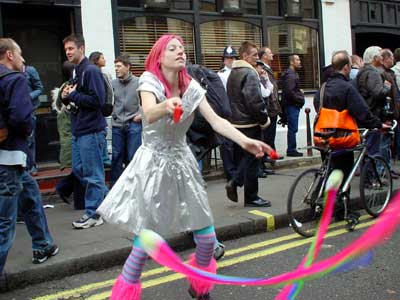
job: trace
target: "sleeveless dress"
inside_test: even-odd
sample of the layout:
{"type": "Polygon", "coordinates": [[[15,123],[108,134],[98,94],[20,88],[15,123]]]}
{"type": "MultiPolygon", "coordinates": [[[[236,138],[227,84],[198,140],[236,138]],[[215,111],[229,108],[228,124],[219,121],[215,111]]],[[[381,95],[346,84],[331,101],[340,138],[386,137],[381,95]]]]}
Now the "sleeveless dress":
{"type": "MultiPolygon", "coordinates": [[[[167,115],[150,125],[143,116],[142,144],[131,161],[99,207],[97,211],[108,223],[115,224],[135,234],[139,234],[142,229],[150,229],[164,236],[185,231],[202,229],[213,224],[213,219],[202,177],[199,171],[197,162],[186,142],[186,133],[194,119],[194,112],[204,97],[205,91],[196,81],[192,79],[182,98],[183,113],[180,122],[176,124],[173,123],[172,116],[167,115]]],[[[164,86],[151,72],[144,72],[139,81],[138,92],[143,91],[152,92],[156,97],[158,103],[166,100],[164,86]]]]}

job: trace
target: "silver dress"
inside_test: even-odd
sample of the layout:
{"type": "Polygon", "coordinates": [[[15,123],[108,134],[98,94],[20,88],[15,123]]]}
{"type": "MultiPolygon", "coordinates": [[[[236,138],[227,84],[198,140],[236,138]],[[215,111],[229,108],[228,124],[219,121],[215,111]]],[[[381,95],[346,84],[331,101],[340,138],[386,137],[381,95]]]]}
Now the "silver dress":
{"type": "MultiPolygon", "coordinates": [[[[97,211],[108,223],[115,224],[137,235],[144,228],[153,230],[162,235],[167,235],[184,231],[201,229],[213,224],[213,219],[202,177],[198,169],[198,164],[186,141],[186,133],[194,119],[194,112],[204,97],[205,92],[195,80],[192,80],[182,98],[183,113],[179,123],[174,124],[170,115],[166,116],[149,125],[143,117],[142,144],[129,164],[100,206],[97,211]]],[[[163,85],[152,73],[144,72],[139,81],[138,91],[148,91],[154,94],[158,102],[166,101],[163,85]]]]}

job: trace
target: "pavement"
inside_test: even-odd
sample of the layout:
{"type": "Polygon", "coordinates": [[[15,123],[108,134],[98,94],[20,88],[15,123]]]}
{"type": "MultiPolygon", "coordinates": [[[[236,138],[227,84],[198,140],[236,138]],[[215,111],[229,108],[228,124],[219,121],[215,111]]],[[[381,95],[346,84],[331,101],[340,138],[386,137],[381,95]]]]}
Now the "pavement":
{"type": "MultiPolygon", "coordinates": [[[[108,224],[93,228],[82,230],[73,229],[71,223],[82,216],[83,211],[74,210],[72,205],[68,205],[55,197],[46,195],[43,199],[44,204],[52,204],[55,208],[46,208],[46,213],[50,230],[56,242],[60,248],[59,254],[51,258],[43,264],[35,265],[31,262],[32,254],[30,237],[24,224],[17,224],[17,230],[15,242],[10,252],[5,269],[5,275],[0,280],[0,291],[12,290],[33,284],[53,280],[80,273],[108,268],[117,265],[123,264],[130,251],[132,235],[108,224]]],[[[206,175],[207,192],[215,221],[215,226],[219,240],[224,241],[262,232],[271,231],[281,227],[288,226],[286,211],[286,202],[288,191],[295,177],[303,170],[319,163],[321,158],[314,156],[277,161],[275,167],[276,174],[264,179],[259,178],[259,195],[263,198],[271,201],[272,206],[268,208],[244,208],[243,203],[243,189],[239,189],[239,203],[234,203],[227,199],[224,187],[226,183],[219,169],[206,175]]],[[[192,237],[187,233],[166,237],[169,244],[176,250],[188,249],[194,246],[192,237]]],[[[354,178],[353,182],[358,182],[358,178],[354,178]]],[[[396,189],[399,184],[394,181],[396,189]]]]}

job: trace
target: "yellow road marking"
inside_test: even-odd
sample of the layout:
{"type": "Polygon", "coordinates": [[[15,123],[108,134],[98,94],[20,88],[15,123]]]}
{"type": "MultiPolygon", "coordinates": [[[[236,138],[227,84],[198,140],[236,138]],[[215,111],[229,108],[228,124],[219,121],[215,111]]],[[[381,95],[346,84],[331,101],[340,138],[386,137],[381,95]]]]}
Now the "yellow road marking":
{"type": "MultiPolygon", "coordinates": [[[[309,239],[302,239],[282,245],[230,259],[225,259],[219,262],[218,265],[219,269],[236,264],[261,257],[270,255],[297,247],[310,243],[312,239],[308,238],[309,239]]],[[[115,282],[115,279],[102,282],[90,284],[74,289],[36,298],[33,300],[56,300],[61,298],[65,298],[110,286],[115,282]]],[[[230,250],[226,252],[225,256],[229,256],[243,252],[267,246],[292,239],[299,238],[299,234],[293,234],[270,240],[256,243],[239,248],[230,250]]],[[[174,274],[165,276],[151,280],[143,281],[142,286],[146,288],[154,286],[184,278],[183,275],[174,273],[174,274]]],[[[142,274],[142,278],[143,278],[171,271],[164,267],[160,267],[147,271],[142,274]]],[[[108,298],[110,295],[110,291],[101,293],[88,297],[86,300],[100,300],[108,298]]],[[[326,237],[332,237],[348,232],[344,229],[340,229],[332,232],[329,232],[326,237]]],[[[357,228],[364,228],[374,223],[374,220],[372,221],[357,225],[357,228]]],[[[330,228],[336,228],[346,223],[344,222],[339,222],[330,226],[330,228]]],[[[363,220],[369,218],[369,217],[365,215],[359,218],[363,220]]]]}
{"type": "Polygon", "coordinates": [[[275,217],[272,215],[262,211],[258,210],[253,210],[248,212],[251,214],[253,214],[258,216],[265,217],[266,219],[266,221],[267,231],[270,232],[275,230],[275,217]]]}

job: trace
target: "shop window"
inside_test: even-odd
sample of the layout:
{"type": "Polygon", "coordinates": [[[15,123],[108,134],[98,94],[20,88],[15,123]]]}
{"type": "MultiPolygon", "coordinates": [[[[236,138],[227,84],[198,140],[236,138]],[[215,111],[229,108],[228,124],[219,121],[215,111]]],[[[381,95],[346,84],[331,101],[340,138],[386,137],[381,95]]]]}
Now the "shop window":
{"type": "Polygon", "coordinates": [[[257,26],[248,23],[237,21],[228,21],[217,21],[202,23],[200,28],[201,34],[201,40],[202,58],[203,64],[217,71],[221,68],[223,49],[228,45],[232,45],[237,51],[243,41],[251,41],[258,45],[261,45],[261,29],[257,26]]]}
{"type": "Polygon", "coordinates": [[[266,10],[267,17],[268,16],[279,16],[280,14],[279,4],[279,0],[265,0],[266,10]]]}
{"type": "Polygon", "coordinates": [[[318,34],[316,30],[305,26],[290,24],[282,24],[280,25],[272,26],[268,28],[269,45],[274,54],[274,59],[272,63],[272,67],[275,76],[278,80],[282,74],[289,66],[288,57],[293,54],[297,54],[301,58],[303,68],[299,72],[301,87],[307,89],[313,89],[318,88],[319,77],[318,62],[318,34]]]}
{"type": "Polygon", "coordinates": [[[370,9],[369,11],[370,23],[382,23],[382,7],[381,3],[369,3],[370,9]]]}
{"type": "Polygon", "coordinates": [[[385,23],[388,24],[392,25],[396,25],[396,5],[392,4],[385,4],[385,23]]]}
{"type": "Polygon", "coordinates": [[[200,4],[200,9],[201,11],[214,12],[216,11],[216,0],[199,0],[200,4]]]}
{"type": "Polygon", "coordinates": [[[192,0],[118,0],[118,6],[125,7],[131,7],[144,8],[148,2],[151,2],[151,6],[159,4],[162,9],[166,4],[170,9],[185,10],[190,10],[192,7],[192,0]]]}
{"type": "Polygon", "coordinates": [[[132,65],[132,71],[136,76],[140,76],[144,70],[144,65],[146,57],[156,40],[163,34],[170,33],[179,35],[184,39],[186,52],[188,60],[194,62],[194,43],[193,28],[192,24],[177,19],[162,17],[137,17],[135,18],[121,21],[119,25],[119,36],[120,52],[129,55],[132,65]]]}
{"type": "Polygon", "coordinates": [[[259,11],[258,0],[242,0],[242,11],[246,14],[251,14],[255,15],[259,14],[259,11]]]}

